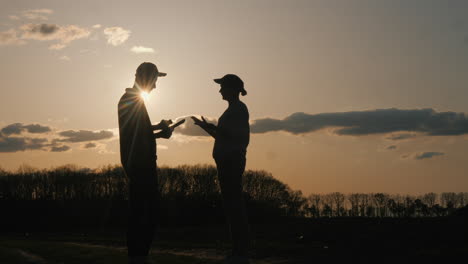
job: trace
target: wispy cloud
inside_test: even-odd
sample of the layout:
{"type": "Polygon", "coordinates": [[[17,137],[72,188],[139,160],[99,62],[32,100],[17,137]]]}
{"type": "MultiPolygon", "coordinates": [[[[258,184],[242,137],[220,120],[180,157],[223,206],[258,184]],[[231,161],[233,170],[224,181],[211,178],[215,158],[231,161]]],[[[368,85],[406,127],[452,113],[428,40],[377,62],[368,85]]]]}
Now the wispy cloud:
{"type": "Polygon", "coordinates": [[[32,10],[27,10],[22,12],[22,16],[25,18],[32,20],[48,20],[48,15],[52,14],[53,12],[53,10],[49,9],[36,9],[32,10]]]}
{"type": "Polygon", "coordinates": [[[0,45],[21,45],[26,44],[26,41],[23,40],[18,37],[18,32],[14,29],[9,29],[9,30],[1,32],[0,33],[0,45]]]}
{"type": "Polygon", "coordinates": [[[67,151],[71,149],[70,147],[66,145],[61,145],[63,146],[53,146],[50,151],[53,152],[62,152],[67,151]]]}
{"type": "Polygon", "coordinates": [[[442,152],[417,152],[419,153],[407,154],[403,155],[402,158],[405,159],[412,159],[417,160],[430,159],[438,156],[442,156],[446,154],[442,152]]]}
{"type": "MultiPolygon", "coordinates": [[[[206,137],[211,137],[205,131],[198,126],[194,124],[193,119],[192,121],[191,116],[184,116],[175,119],[174,123],[182,119],[185,119],[185,123],[181,125],[174,130],[174,134],[175,133],[187,136],[206,137]]],[[[217,124],[217,122],[215,118],[205,117],[206,120],[211,123],[216,124],[217,124]]]]}
{"type": "Polygon", "coordinates": [[[12,15],[8,16],[10,18],[8,19],[15,20],[20,20],[20,17],[16,15],[12,15]]]}
{"type": "Polygon", "coordinates": [[[93,148],[97,147],[98,146],[94,143],[91,142],[86,144],[82,147],[86,149],[93,148]]]}
{"type": "Polygon", "coordinates": [[[63,57],[62,55],[59,59],[61,60],[68,61],[72,60],[67,56],[65,55],[63,57]]]}
{"type": "Polygon", "coordinates": [[[68,131],[63,131],[57,134],[62,137],[64,138],[60,139],[56,139],[56,141],[63,142],[81,142],[99,140],[108,139],[113,137],[113,133],[110,131],[102,130],[98,132],[97,131],[81,130],[77,131],[71,130],[66,130],[68,131]]]}
{"type": "Polygon", "coordinates": [[[129,38],[131,31],[125,29],[121,27],[109,27],[104,29],[104,33],[107,39],[108,44],[110,44],[114,46],[118,46],[122,44],[129,38]]]}
{"type": "Polygon", "coordinates": [[[153,48],[146,47],[142,46],[133,46],[131,49],[131,51],[137,54],[144,53],[153,53],[155,52],[153,48]]]}
{"type": "Polygon", "coordinates": [[[57,40],[60,42],[50,46],[49,49],[62,49],[68,45],[71,41],[84,38],[88,38],[91,32],[87,29],[74,25],[61,26],[56,24],[26,24],[19,27],[22,31],[21,39],[30,39],[34,40],[43,41],[57,40]]]}

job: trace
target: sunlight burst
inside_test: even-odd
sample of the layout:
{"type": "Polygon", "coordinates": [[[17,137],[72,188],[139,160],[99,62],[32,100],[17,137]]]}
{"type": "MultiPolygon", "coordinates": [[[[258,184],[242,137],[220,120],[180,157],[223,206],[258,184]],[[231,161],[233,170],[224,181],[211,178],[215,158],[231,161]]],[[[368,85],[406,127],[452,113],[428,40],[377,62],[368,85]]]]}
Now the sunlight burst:
{"type": "Polygon", "coordinates": [[[150,94],[146,92],[141,92],[140,96],[144,99],[145,102],[149,101],[150,94]]]}

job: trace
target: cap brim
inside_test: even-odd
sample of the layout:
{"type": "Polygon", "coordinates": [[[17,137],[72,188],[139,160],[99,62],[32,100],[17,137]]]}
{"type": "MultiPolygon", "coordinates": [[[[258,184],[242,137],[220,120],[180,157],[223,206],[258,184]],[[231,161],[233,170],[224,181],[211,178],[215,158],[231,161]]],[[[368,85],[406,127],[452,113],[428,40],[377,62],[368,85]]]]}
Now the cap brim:
{"type": "Polygon", "coordinates": [[[222,79],[214,79],[214,83],[215,82],[219,84],[220,84],[222,83],[222,79]]]}
{"type": "Polygon", "coordinates": [[[158,77],[165,77],[167,74],[168,73],[158,72],[158,77]]]}

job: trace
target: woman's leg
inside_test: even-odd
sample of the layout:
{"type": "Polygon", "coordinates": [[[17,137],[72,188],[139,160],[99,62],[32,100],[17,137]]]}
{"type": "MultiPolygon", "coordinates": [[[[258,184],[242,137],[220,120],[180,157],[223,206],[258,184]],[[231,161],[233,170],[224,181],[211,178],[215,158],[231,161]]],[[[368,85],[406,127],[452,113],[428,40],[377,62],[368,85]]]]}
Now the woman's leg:
{"type": "Polygon", "coordinates": [[[217,160],[218,177],[220,184],[224,208],[228,224],[229,224],[231,236],[233,243],[233,255],[240,256],[247,256],[249,245],[249,230],[244,198],[243,199],[242,177],[245,167],[245,158],[241,157],[234,157],[224,160],[217,160]]]}

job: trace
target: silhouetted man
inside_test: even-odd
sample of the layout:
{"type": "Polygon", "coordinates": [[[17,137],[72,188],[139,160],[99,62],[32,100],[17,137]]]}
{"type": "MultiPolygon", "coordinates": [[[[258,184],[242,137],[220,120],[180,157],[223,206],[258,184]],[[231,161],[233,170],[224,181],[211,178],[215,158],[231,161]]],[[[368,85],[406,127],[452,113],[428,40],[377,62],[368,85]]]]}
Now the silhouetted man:
{"type": "Polygon", "coordinates": [[[152,125],[149,118],[142,95],[142,91],[148,93],[155,88],[158,77],[166,76],[166,74],[158,71],[157,66],[151,63],[145,62],[137,67],[134,86],[126,89],[118,104],[120,144],[121,163],[129,180],[129,218],[127,236],[127,243],[129,263],[149,263],[148,255],[155,232],[157,221],[158,206],[159,200],[156,160],[156,138],[171,138],[172,130],[168,125],[172,122],[163,120],[158,125],[152,125]],[[154,130],[162,130],[155,134],[154,130]]]}

